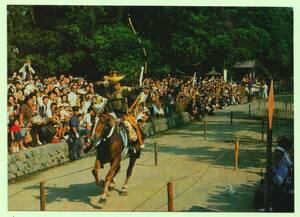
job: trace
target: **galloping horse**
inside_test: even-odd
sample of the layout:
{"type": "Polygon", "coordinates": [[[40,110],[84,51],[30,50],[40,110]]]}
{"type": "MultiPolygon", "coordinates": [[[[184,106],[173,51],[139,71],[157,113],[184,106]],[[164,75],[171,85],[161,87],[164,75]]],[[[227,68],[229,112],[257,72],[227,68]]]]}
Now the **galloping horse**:
{"type": "MultiPolygon", "coordinates": [[[[101,183],[98,176],[98,170],[103,167],[104,163],[110,163],[111,166],[105,178],[103,192],[101,193],[99,202],[106,202],[109,190],[109,187],[114,187],[115,183],[115,179],[114,178],[120,169],[120,164],[124,147],[123,141],[118,131],[118,127],[115,119],[109,114],[99,114],[99,119],[95,126],[94,131],[92,134],[92,141],[96,142],[97,148],[97,156],[94,167],[92,173],[95,179],[97,185],[100,185],[101,183]]],[[[140,149],[137,143],[130,146],[132,147],[128,146],[129,165],[127,170],[126,179],[121,192],[123,195],[127,195],[128,185],[129,179],[132,173],[132,170],[137,158],[139,158],[140,153],[140,149]]],[[[103,179],[102,182],[103,185],[103,179]]]]}

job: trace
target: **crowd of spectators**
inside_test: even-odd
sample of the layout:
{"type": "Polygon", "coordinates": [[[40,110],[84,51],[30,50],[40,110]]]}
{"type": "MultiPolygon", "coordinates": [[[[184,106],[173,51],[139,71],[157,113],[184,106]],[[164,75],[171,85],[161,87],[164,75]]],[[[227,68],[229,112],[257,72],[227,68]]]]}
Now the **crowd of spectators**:
{"type": "MultiPolygon", "coordinates": [[[[168,76],[168,77],[161,80],[145,79],[144,84],[144,91],[140,96],[141,106],[150,110],[150,116],[155,117],[168,116],[175,112],[188,111],[190,115],[191,119],[199,120],[207,114],[212,114],[217,110],[222,109],[227,106],[240,104],[242,101],[242,96],[237,85],[224,82],[223,77],[211,79],[205,78],[194,79],[194,78],[181,79],[168,76]],[[150,97],[144,97],[148,95],[150,97]]],[[[138,111],[142,108],[137,107],[138,111]]]]}
{"type": "MultiPolygon", "coordinates": [[[[105,95],[96,93],[94,84],[82,78],[62,75],[58,77],[52,76],[44,79],[37,76],[29,64],[25,64],[19,73],[13,73],[12,77],[8,77],[8,123],[9,147],[10,153],[14,153],[20,150],[27,150],[28,148],[48,143],[57,143],[61,140],[67,140],[73,129],[72,123],[75,121],[70,121],[74,115],[78,116],[79,123],[78,127],[76,122],[75,136],[83,138],[83,143],[87,148],[90,144],[89,136],[92,131],[97,113],[104,111],[108,100],[105,95]]],[[[222,77],[213,79],[206,78],[202,79],[188,78],[184,79],[168,76],[162,80],[147,78],[143,81],[142,87],[137,86],[132,88],[134,90],[128,100],[128,104],[129,112],[135,115],[139,123],[143,123],[152,118],[168,117],[175,112],[188,111],[190,115],[191,120],[199,120],[207,114],[212,114],[217,110],[230,105],[236,105],[242,102],[242,95],[239,90],[239,86],[235,84],[225,83],[222,77]]]]}
{"type": "MultiPolygon", "coordinates": [[[[102,111],[107,101],[107,99],[95,93],[93,84],[81,78],[75,78],[72,76],[66,76],[62,75],[58,77],[53,76],[43,79],[33,74],[27,74],[28,76],[24,76],[20,69],[20,74],[14,72],[12,77],[8,78],[8,105],[7,109],[8,115],[8,140],[10,153],[14,153],[20,150],[26,150],[31,146],[35,146],[50,143],[57,143],[63,139],[67,140],[70,129],[69,123],[74,115],[74,108],[79,108],[80,134],[87,136],[86,132],[91,130],[92,125],[96,112],[102,111]]],[[[86,138],[86,145],[90,141],[86,138]]]]}
{"type": "Polygon", "coordinates": [[[254,79],[249,75],[248,74],[242,79],[241,84],[241,85],[245,86],[245,94],[247,95],[248,101],[249,102],[253,100],[255,98],[264,99],[262,100],[267,100],[268,96],[268,86],[266,82],[262,79],[254,79]]]}

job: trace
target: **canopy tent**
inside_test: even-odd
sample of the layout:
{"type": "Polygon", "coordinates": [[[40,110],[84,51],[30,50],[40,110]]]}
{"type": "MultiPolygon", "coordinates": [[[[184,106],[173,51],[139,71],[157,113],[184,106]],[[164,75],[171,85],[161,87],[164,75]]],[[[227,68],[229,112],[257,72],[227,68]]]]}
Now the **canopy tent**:
{"type": "Polygon", "coordinates": [[[216,71],[214,66],[211,71],[205,74],[207,76],[212,77],[216,76],[220,76],[221,74],[216,71]]]}
{"type": "Polygon", "coordinates": [[[247,73],[252,75],[253,78],[255,78],[255,65],[256,61],[252,60],[247,60],[249,61],[240,62],[236,62],[234,66],[234,69],[238,70],[239,72],[243,72],[243,74],[247,73]]]}

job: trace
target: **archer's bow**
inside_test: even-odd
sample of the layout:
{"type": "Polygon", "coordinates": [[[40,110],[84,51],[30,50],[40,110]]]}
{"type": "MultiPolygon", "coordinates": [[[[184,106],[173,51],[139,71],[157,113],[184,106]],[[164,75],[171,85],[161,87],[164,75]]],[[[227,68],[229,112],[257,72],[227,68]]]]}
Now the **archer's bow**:
{"type": "Polygon", "coordinates": [[[138,39],[139,43],[141,46],[143,51],[144,57],[144,68],[143,73],[146,74],[147,72],[147,53],[145,47],[144,48],[143,44],[134,27],[131,19],[129,13],[128,16],[128,20],[132,30],[138,39]]]}

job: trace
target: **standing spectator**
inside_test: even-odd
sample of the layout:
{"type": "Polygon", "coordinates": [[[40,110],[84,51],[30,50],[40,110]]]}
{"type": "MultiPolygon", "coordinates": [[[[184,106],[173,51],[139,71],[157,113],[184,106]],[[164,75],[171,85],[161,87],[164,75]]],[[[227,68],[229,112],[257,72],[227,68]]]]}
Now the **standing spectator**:
{"type": "Polygon", "coordinates": [[[31,61],[26,61],[23,66],[19,71],[19,74],[20,72],[22,76],[22,80],[27,80],[32,78],[34,76],[32,75],[36,73],[35,72],[31,66],[31,61]]]}
{"type": "Polygon", "coordinates": [[[67,132],[69,124],[70,116],[69,110],[68,108],[68,104],[64,103],[65,104],[61,104],[59,108],[60,122],[62,127],[61,138],[62,138],[66,139],[65,134],[67,132]]]}
{"type": "Polygon", "coordinates": [[[80,125],[79,114],[79,109],[76,105],[74,108],[73,106],[73,116],[71,117],[69,125],[70,125],[70,159],[73,160],[77,160],[81,158],[80,147],[80,142],[79,129],[80,125]]]}
{"type": "MultiPolygon", "coordinates": [[[[31,94],[27,96],[26,96],[23,104],[20,109],[20,113],[19,120],[21,129],[22,127],[21,134],[24,139],[27,134],[28,136],[28,127],[29,129],[32,125],[32,112],[33,114],[32,107],[32,96],[31,94]]],[[[27,148],[22,145],[24,144],[21,144],[20,147],[21,150],[27,150],[27,148]]]]}
{"type": "Polygon", "coordinates": [[[11,135],[11,142],[12,140],[11,146],[10,148],[12,153],[20,152],[19,151],[19,149],[21,145],[21,143],[23,147],[23,143],[21,135],[21,129],[19,124],[19,120],[16,118],[14,121],[14,122],[10,129],[11,135]]]}
{"type": "Polygon", "coordinates": [[[265,101],[268,97],[268,92],[267,94],[268,88],[268,87],[266,83],[264,82],[263,81],[262,90],[262,97],[265,101]]]}
{"type": "Polygon", "coordinates": [[[14,96],[12,95],[11,94],[8,98],[8,108],[7,106],[8,117],[9,119],[13,119],[17,114],[16,112],[17,110],[17,104],[14,102],[16,101],[14,96]]]}

